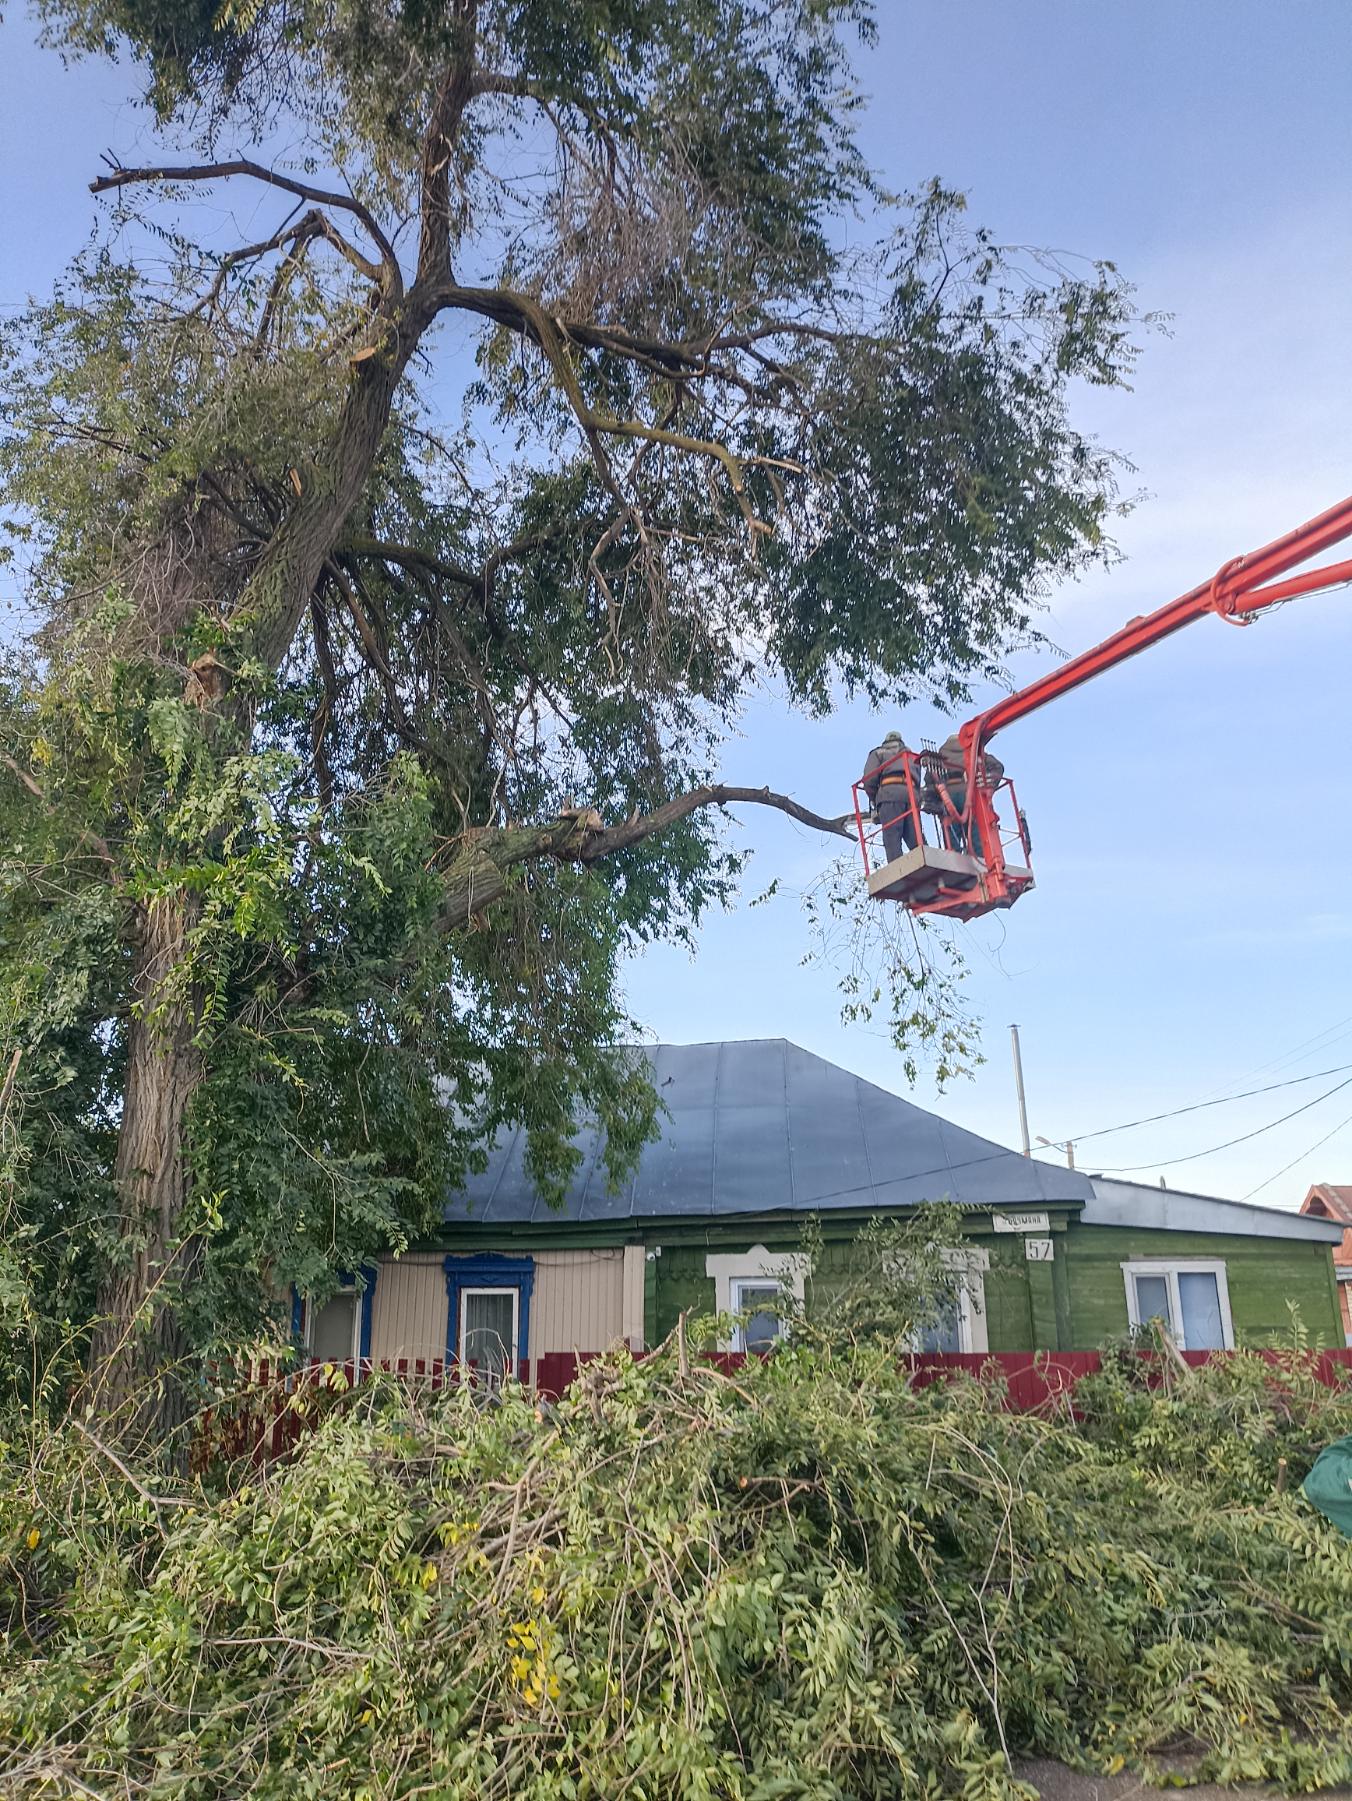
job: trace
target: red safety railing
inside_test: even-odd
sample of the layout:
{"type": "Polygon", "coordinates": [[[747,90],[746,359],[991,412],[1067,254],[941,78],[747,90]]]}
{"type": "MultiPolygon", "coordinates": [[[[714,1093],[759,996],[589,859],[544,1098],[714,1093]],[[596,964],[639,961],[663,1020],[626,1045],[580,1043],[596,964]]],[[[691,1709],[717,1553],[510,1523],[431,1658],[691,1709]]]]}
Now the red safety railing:
{"type": "MultiPolygon", "coordinates": [[[[449,1382],[483,1384],[482,1376],[436,1360],[402,1359],[377,1364],[311,1365],[290,1369],[261,1362],[235,1393],[224,1395],[201,1414],[194,1461],[201,1468],[215,1460],[250,1456],[261,1462],[287,1454],[323,1415],[326,1406],[377,1370],[432,1393],[449,1382]]],[[[914,1387],[921,1388],[962,1375],[1004,1383],[1004,1406],[1022,1412],[1068,1407],[1079,1381],[1104,1367],[1100,1352],[1042,1352],[912,1353],[905,1360],[914,1387]]],[[[584,1367],[603,1353],[552,1352],[520,1364],[517,1377],[543,1400],[558,1400],[584,1367]]],[[[1352,1348],[1311,1352],[1304,1360],[1309,1373],[1329,1388],[1352,1382],[1352,1348]]],[[[701,1353],[699,1361],[730,1373],[747,1361],[744,1353],[701,1353]]],[[[1143,1353],[1149,1362],[1149,1381],[1165,1382],[1169,1365],[1155,1354],[1143,1353]]],[[[1189,1366],[1199,1367],[1230,1352],[1182,1352],[1189,1366]]],[[[1291,1353],[1266,1349],[1257,1353],[1276,1366],[1288,1361],[1291,1353]]]]}
{"type": "Polygon", "coordinates": [[[937,751],[904,749],[888,760],[868,780],[878,783],[878,799],[872,806],[862,780],[852,784],[854,820],[865,871],[874,896],[904,900],[911,911],[970,916],[1008,902],[1032,884],[1031,847],[1026,821],[1010,778],[979,765],[975,784],[937,751]],[[871,881],[890,864],[916,850],[944,853],[948,860],[912,856],[894,881],[880,886],[871,881]]]}

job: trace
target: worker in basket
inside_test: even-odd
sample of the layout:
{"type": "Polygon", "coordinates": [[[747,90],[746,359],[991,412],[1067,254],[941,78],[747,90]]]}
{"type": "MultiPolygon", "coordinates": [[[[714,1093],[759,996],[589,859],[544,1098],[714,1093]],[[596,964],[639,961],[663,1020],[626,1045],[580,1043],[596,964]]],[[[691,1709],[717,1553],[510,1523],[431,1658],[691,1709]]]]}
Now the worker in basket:
{"type": "MultiPolygon", "coordinates": [[[[927,783],[921,802],[923,809],[937,816],[947,828],[947,838],[951,848],[984,860],[984,851],[977,822],[965,819],[967,804],[966,754],[957,734],[951,734],[938,749],[939,767],[927,783]]],[[[983,752],[981,764],[984,786],[992,791],[1004,776],[1004,765],[989,752],[983,752]]]]}
{"type": "Polygon", "coordinates": [[[889,863],[916,847],[918,840],[917,822],[912,815],[910,793],[904,758],[907,748],[899,732],[894,730],[887,733],[880,744],[869,753],[861,781],[876,820],[882,828],[885,858],[889,863]]]}

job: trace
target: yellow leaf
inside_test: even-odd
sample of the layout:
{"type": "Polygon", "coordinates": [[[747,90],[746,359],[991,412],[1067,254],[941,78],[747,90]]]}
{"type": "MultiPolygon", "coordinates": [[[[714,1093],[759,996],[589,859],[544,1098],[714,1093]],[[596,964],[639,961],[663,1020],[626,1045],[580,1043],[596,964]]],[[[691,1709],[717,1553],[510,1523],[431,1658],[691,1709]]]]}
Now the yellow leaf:
{"type": "Polygon", "coordinates": [[[34,1526],[29,1531],[26,1538],[27,1547],[30,1552],[36,1550],[41,1540],[41,1530],[34,1526]]]}

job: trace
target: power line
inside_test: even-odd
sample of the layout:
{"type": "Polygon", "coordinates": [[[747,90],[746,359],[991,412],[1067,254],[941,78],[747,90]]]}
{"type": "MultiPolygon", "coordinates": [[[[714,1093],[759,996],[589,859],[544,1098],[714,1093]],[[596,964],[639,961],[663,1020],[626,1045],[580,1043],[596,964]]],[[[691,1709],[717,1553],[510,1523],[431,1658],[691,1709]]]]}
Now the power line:
{"type": "Polygon", "coordinates": [[[1300,1060],[1306,1055],[1317,1055],[1351,1035],[1346,1028],[1352,1027],[1352,1016],[1348,1016],[1297,1044],[1295,1047],[1253,1070],[1246,1072],[1246,1077],[1278,1070],[1300,1060]]]}
{"type": "Polygon", "coordinates": [[[1256,1096],[1335,1074],[1340,1074],[1352,1069],[1352,1063],[1285,1080],[1241,1093],[1225,1095],[1110,1128],[1104,1128],[1090,1133],[1069,1135],[1067,1139],[1052,1142],[1051,1148],[1064,1148],[1069,1144],[1077,1145],[1098,1137],[1127,1131],[1146,1124],[1156,1123],[1208,1108],[1256,1096]]]}
{"type": "Polygon", "coordinates": [[[1320,1148],[1352,1123],[1351,1114],[1322,1138],[1309,1146],[1281,1169],[1250,1190],[1241,1198],[1246,1201],[1284,1175],[1298,1163],[1320,1148]]]}
{"type": "Polygon", "coordinates": [[[1352,1084],[1352,1076],[1348,1076],[1345,1080],[1291,1112],[1252,1131],[1200,1152],[1177,1158],[1157,1159],[1135,1166],[1116,1166],[1103,1172],[1108,1174],[1131,1173],[1145,1169],[1158,1168],[1163,1164],[1172,1166],[1205,1158],[1248,1141],[1269,1131],[1306,1112],[1352,1084]]]}
{"type": "Polygon", "coordinates": [[[1318,1031],[1260,1065],[1252,1067],[1229,1081],[1208,1092],[1208,1097],[1226,1098],[1233,1091],[1235,1084],[1269,1072],[1276,1072],[1309,1055],[1318,1055],[1351,1034],[1342,1028],[1352,1027],[1352,1014],[1318,1031]]]}

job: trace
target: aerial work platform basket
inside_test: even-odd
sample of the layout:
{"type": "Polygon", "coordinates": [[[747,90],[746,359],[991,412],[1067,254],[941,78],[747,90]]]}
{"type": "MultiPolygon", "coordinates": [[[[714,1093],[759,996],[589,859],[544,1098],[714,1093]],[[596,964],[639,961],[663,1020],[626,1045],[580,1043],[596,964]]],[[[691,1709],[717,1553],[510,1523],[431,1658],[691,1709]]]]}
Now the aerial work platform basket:
{"type": "Polygon", "coordinates": [[[965,921],[1008,906],[1034,884],[1028,829],[1009,778],[989,779],[983,762],[974,779],[935,750],[902,750],[878,770],[878,803],[874,809],[861,781],[853,785],[855,819],[870,898],[902,902],[912,913],[931,913],[965,921]]]}
{"type": "Polygon", "coordinates": [[[867,774],[870,789],[877,785],[876,810],[861,779],[853,785],[855,819],[870,898],[898,902],[910,911],[967,920],[1010,905],[1034,885],[1027,825],[1009,781],[987,748],[996,733],[1204,616],[1213,615],[1239,627],[1298,597],[1352,586],[1352,559],[1322,563],[1296,574],[1291,572],[1352,536],[1352,496],[1258,550],[1225,563],[1214,577],[1146,616],[1135,618],[1109,638],[1002,698],[963,725],[942,750],[900,751],[867,774]]]}

